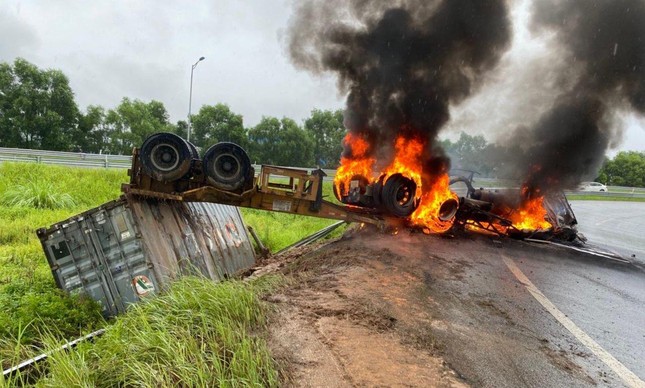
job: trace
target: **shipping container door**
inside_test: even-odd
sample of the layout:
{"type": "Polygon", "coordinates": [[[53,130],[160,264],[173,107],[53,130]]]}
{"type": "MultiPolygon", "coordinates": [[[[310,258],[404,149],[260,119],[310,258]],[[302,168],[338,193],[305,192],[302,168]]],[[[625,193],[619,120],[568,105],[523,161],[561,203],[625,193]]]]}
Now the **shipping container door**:
{"type": "Polygon", "coordinates": [[[158,288],[158,284],[147,263],[137,231],[128,208],[123,205],[95,213],[92,217],[95,232],[93,241],[106,268],[105,274],[109,279],[118,311],[123,313],[129,304],[137,302],[146,296],[155,294],[158,288]]]}
{"type": "Polygon", "coordinates": [[[111,316],[117,313],[113,294],[103,273],[103,262],[97,253],[91,238],[93,231],[92,222],[85,218],[81,217],[62,225],[58,228],[49,232],[45,238],[41,240],[54,277],[58,286],[71,294],[86,292],[93,299],[101,303],[104,316],[111,316]]]}

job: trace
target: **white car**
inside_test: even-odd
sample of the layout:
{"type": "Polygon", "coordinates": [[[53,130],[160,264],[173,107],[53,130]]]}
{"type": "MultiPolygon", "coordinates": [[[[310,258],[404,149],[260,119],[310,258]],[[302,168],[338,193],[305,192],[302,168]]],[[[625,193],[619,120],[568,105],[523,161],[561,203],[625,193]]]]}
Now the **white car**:
{"type": "Polygon", "coordinates": [[[583,182],[578,188],[579,191],[598,192],[606,192],[608,191],[607,186],[601,183],[595,182],[583,182]]]}

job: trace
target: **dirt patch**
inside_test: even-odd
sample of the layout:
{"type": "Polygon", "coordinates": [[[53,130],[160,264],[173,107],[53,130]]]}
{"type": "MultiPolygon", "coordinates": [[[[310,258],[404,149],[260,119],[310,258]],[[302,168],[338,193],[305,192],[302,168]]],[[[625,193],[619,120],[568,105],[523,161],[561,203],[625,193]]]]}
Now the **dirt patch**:
{"type": "Polygon", "coordinates": [[[362,249],[362,236],[353,236],[325,245],[290,253],[286,256],[274,258],[271,268],[282,272],[292,280],[286,288],[266,298],[277,310],[270,323],[270,348],[283,369],[284,386],[329,387],[460,387],[466,385],[443,361],[437,354],[437,345],[432,334],[432,327],[442,325],[427,310],[418,307],[420,298],[428,303],[429,296],[417,286],[423,283],[422,275],[400,270],[395,264],[404,258],[385,247],[362,249]]]}
{"type": "MultiPolygon", "coordinates": [[[[591,385],[599,367],[593,357],[585,357],[578,347],[566,348],[576,340],[567,336],[508,270],[499,252],[527,257],[534,253],[539,260],[541,254],[523,243],[510,240],[499,242],[483,237],[448,238],[403,231],[395,236],[361,231],[332,242],[289,252],[285,255],[273,258],[255,273],[279,271],[288,279],[287,286],[268,298],[276,312],[269,326],[272,335],[268,343],[283,369],[283,385],[316,387],[373,386],[427,387],[446,386],[561,386],[582,387],[591,385]]],[[[599,381],[612,380],[602,376],[599,381]]]]}
{"type": "Polygon", "coordinates": [[[584,380],[589,384],[596,385],[594,379],[586,374],[583,369],[569,358],[569,352],[561,349],[557,351],[551,348],[543,345],[540,349],[544,352],[551,362],[557,367],[567,372],[568,373],[573,374],[584,380]]]}

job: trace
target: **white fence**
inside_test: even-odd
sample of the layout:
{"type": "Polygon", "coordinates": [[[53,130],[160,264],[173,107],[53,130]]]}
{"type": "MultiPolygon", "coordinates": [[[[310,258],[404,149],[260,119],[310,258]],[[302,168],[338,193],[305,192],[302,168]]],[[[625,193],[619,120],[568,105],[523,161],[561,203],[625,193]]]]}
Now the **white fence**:
{"type": "Polygon", "coordinates": [[[117,155],[109,155],[53,151],[39,150],[32,150],[12,148],[4,148],[0,147],[0,162],[6,161],[17,162],[32,162],[46,164],[63,165],[81,167],[106,168],[129,168],[131,164],[131,156],[117,155]]]}
{"type": "MultiPolygon", "coordinates": [[[[32,150],[12,148],[4,148],[0,147],[0,162],[6,161],[21,162],[31,162],[47,164],[82,167],[105,168],[130,168],[132,156],[66,152],[37,150],[32,150]]],[[[574,192],[577,194],[589,194],[616,197],[645,197],[645,188],[633,188],[629,187],[609,186],[609,192],[600,193],[594,192],[574,192]]],[[[475,186],[494,187],[506,187],[513,186],[510,181],[487,178],[475,177],[475,186]]],[[[323,179],[327,181],[333,180],[336,170],[326,169],[323,171],[328,175],[323,179]]],[[[257,175],[260,165],[253,165],[257,175]]]]}
{"type": "MultiPolygon", "coordinates": [[[[103,168],[129,168],[133,157],[122,155],[95,154],[38,150],[33,150],[13,148],[4,148],[0,147],[0,162],[6,161],[13,162],[32,162],[46,164],[82,167],[103,168]]],[[[329,180],[333,179],[336,170],[326,169],[324,171],[327,175],[324,180],[329,180]]],[[[257,174],[261,165],[253,165],[257,174]]],[[[286,167],[290,169],[295,167],[286,167]]]]}

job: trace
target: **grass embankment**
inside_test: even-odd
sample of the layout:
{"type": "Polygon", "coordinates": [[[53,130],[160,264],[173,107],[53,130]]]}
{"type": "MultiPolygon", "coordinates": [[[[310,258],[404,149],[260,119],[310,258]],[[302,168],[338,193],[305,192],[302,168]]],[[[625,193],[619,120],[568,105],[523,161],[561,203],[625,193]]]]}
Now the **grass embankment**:
{"type": "MultiPolygon", "coordinates": [[[[128,313],[116,319],[105,334],[93,343],[83,343],[70,352],[53,352],[45,363],[41,364],[36,372],[43,376],[39,382],[43,386],[70,387],[103,387],[126,386],[164,387],[180,386],[221,387],[244,386],[277,387],[277,371],[262,337],[251,334],[262,328],[265,323],[265,307],[258,295],[275,285],[279,278],[263,278],[252,284],[232,281],[216,284],[207,279],[187,277],[171,285],[171,289],[161,296],[131,307],[128,313]]],[[[20,386],[26,377],[17,375],[7,384],[20,386]]],[[[48,341],[50,350],[56,347],[56,341],[48,341]]]]}
{"type": "Polygon", "coordinates": [[[612,196],[610,191],[610,193],[601,195],[587,194],[567,194],[566,196],[569,201],[583,201],[587,200],[594,201],[611,201],[618,202],[616,201],[629,202],[645,202],[645,198],[639,197],[612,196]]]}
{"type": "Polygon", "coordinates": [[[127,178],[125,171],[78,169],[31,164],[1,163],[0,168],[0,357],[3,367],[8,366],[8,360],[26,356],[32,353],[30,347],[20,345],[40,345],[40,332],[54,328],[60,336],[75,337],[85,330],[91,330],[103,324],[98,304],[81,296],[67,296],[56,287],[39,242],[34,232],[36,228],[49,225],[67,218],[77,213],[117,197],[119,193],[119,185],[115,183],[123,181],[127,178]]]}
{"type": "MultiPolygon", "coordinates": [[[[0,169],[0,364],[5,368],[40,352],[45,344],[63,338],[74,338],[106,324],[100,316],[100,308],[95,302],[81,296],[69,296],[57,289],[35,232],[37,228],[50,225],[117,198],[120,194],[120,185],[128,179],[125,170],[85,169],[29,164],[1,163],[0,169]]],[[[218,303],[246,303],[239,293],[255,293],[256,287],[240,291],[240,285],[216,285],[206,281],[197,292],[216,295],[219,299],[205,297],[203,304],[177,304],[184,307],[173,308],[172,303],[194,298],[186,293],[186,284],[196,284],[194,279],[180,284],[157,304],[146,304],[119,318],[106,337],[90,349],[71,353],[72,359],[51,358],[51,381],[68,382],[73,378],[101,381],[107,373],[121,373],[117,378],[134,383],[135,369],[149,373],[150,368],[160,368],[156,385],[171,381],[180,381],[190,370],[188,364],[211,363],[209,357],[218,359],[219,364],[213,362],[213,366],[222,369],[216,374],[212,369],[201,369],[193,382],[200,386],[202,376],[223,385],[253,383],[263,379],[261,385],[273,383],[274,379],[260,342],[246,332],[262,325],[263,318],[254,316],[262,312],[253,302],[245,307],[244,319],[206,320],[205,314],[210,314],[218,303]],[[148,354],[138,364],[116,349],[109,349],[109,342],[121,343],[137,342],[137,337],[153,339],[148,345],[142,342],[138,346],[148,354]],[[261,357],[258,369],[245,369],[241,362],[259,363],[253,357],[261,357]],[[237,330],[243,326],[242,337],[228,333],[228,325],[237,330]],[[111,365],[125,359],[131,368],[124,372],[125,365],[111,365]],[[178,357],[172,365],[166,363],[169,354],[178,357]],[[191,355],[197,349],[203,349],[205,354],[191,355]],[[162,349],[163,342],[176,347],[162,349]],[[171,326],[172,322],[189,326],[171,326]]],[[[264,243],[274,251],[282,248],[330,224],[334,221],[247,209],[243,209],[245,221],[256,229],[264,243]]],[[[326,184],[326,196],[331,194],[331,185],[326,184]]]]}

